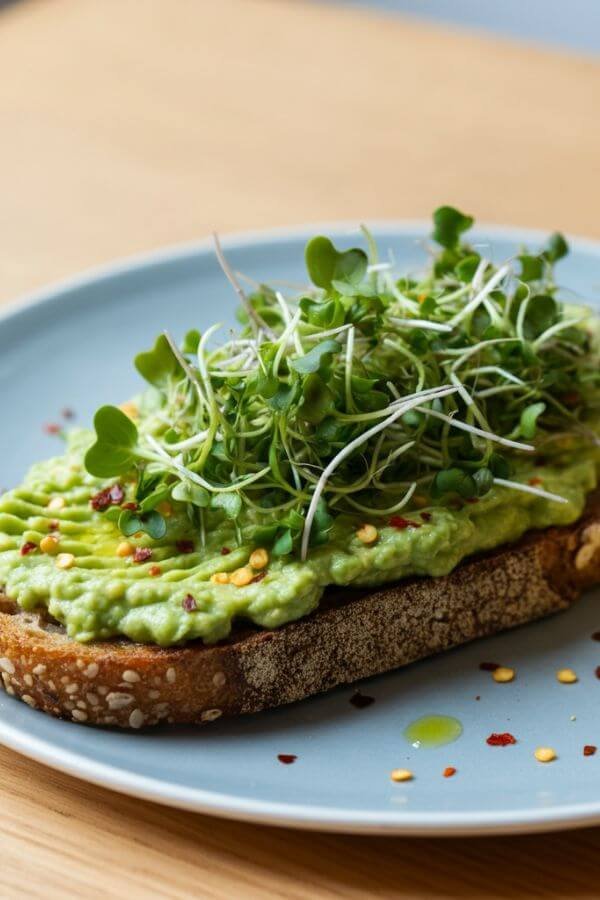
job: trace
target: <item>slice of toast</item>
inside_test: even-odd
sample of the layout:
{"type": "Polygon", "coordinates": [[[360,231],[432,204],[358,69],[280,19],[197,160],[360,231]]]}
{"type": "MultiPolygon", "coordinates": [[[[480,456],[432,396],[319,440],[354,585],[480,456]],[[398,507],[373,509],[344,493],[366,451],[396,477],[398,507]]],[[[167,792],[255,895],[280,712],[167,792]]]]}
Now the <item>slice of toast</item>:
{"type": "Polygon", "coordinates": [[[343,589],[328,592],[314,614],[273,631],[238,628],[228,640],[211,647],[196,641],[181,648],[163,648],[120,640],[78,644],[42,611],[32,615],[0,595],[0,670],[5,691],[52,715],[86,723],[135,729],[159,723],[195,723],[216,720],[219,716],[253,712],[296,701],[339,685],[381,673],[479,637],[483,637],[568,608],[585,588],[600,582],[600,490],[590,496],[583,516],[574,525],[528,533],[518,542],[465,561],[445,578],[414,578],[368,591],[343,589]]]}

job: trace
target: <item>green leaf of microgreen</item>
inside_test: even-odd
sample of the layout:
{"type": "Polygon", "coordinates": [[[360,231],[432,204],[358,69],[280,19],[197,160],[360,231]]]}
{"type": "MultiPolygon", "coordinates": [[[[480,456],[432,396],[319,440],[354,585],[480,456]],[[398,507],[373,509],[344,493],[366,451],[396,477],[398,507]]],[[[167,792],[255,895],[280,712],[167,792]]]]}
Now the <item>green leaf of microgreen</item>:
{"type": "Polygon", "coordinates": [[[179,377],[183,376],[183,371],[173,352],[165,335],[161,334],[157,338],[154,346],[151,350],[140,353],[134,358],[134,363],[139,373],[151,384],[156,387],[161,388],[167,384],[169,378],[175,375],[179,377]]]}
{"type": "Polygon", "coordinates": [[[289,360],[289,367],[300,374],[305,375],[315,373],[326,375],[332,363],[333,355],[341,351],[342,346],[337,340],[329,339],[319,343],[303,356],[289,360]]]}
{"type": "Polygon", "coordinates": [[[304,420],[312,424],[318,424],[324,420],[328,415],[332,413],[335,407],[335,397],[331,390],[317,374],[311,374],[304,379],[302,401],[299,407],[299,413],[304,420]]]}
{"type": "Polygon", "coordinates": [[[550,262],[554,263],[566,256],[569,252],[569,247],[563,235],[557,232],[552,234],[548,240],[545,248],[543,252],[544,257],[550,262]]]}
{"type": "Polygon", "coordinates": [[[521,268],[520,279],[525,282],[536,281],[542,278],[544,271],[544,259],[540,256],[522,255],[517,258],[521,264],[521,268]]]}
{"type": "Polygon", "coordinates": [[[528,305],[524,323],[524,332],[525,336],[528,340],[532,340],[537,337],[557,320],[558,306],[554,298],[549,295],[539,294],[531,297],[528,305]]]}
{"type": "Polygon", "coordinates": [[[88,472],[96,477],[105,478],[126,473],[131,469],[135,461],[135,450],[138,438],[138,432],[136,427],[129,417],[116,407],[112,406],[103,406],[97,412],[94,419],[94,426],[96,433],[96,441],[85,455],[85,466],[88,472]]]}
{"type": "Polygon", "coordinates": [[[458,468],[454,467],[448,469],[442,470],[437,473],[434,480],[434,490],[439,496],[448,493],[455,493],[464,498],[468,499],[476,495],[477,489],[474,478],[467,472],[458,468]]]}
{"type": "Polygon", "coordinates": [[[211,499],[211,508],[223,510],[228,519],[236,519],[240,514],[242,506],[242,500],[238,493],[234,492],[214,494],[211,499]]]}
{"type": "Polygon", "coordinates": [[[185,335],[181,347],[182,353],[193,355],[197,353],[199,343],[201,336],[200,332],[196,329],[190,329],[185,335]]]}
{"type": "Polygon", "coordinates": [[[145,513],[156,508],[156,506],[168,498],[171,493],[171,486],[163,483],[144,498],[139,505],[140,512],[145,513]]]}
{"type": "Polygon", "coordinates": [[[189,503],[201,508],[207,508],[210,504],[210,494],[205,488],[190,481],[185,480],[179,482],[172,488],[171,497],[175,500],[180,502],[189,503]]]}
{"type": "Polygon", "coordinates": [[[291,530],[292,529],[286,528],[278,536],[272,546],[272,556],[279,557],[289,555],[293,549],[293,538],[291,530]]]}
{"type": "Polygon", "coordinates": [[[339,327],[344,324],[345,314],[344,307],[338,298],[334,298],[321,302],[310,299],[305,297],[301,299],[299,304],[305,319],[308,323],[325,330],[339,327]]]}
{"type": "Polygon", "coordinates": [[[490,469],[486,467],[482,467],[473,473],[473,478],[476,488],[476,496],[481,497],[488,493],[491,489],[493,485],[493,479],[494,477],[490,469]]]}
{"type": "Polygon", "coordinates": [[[327,289],[331,288],[334,279],[355,284],[361,281],[366,272],[368,261],[366,253],[361,249],[356,248],[345,251],[338,251],[328,237],[318,236],[309,241],[305,249],[305,257],[307,269],[312,282],[319,287],[327,289]]]}
{"type": "Polygon", "coordinates": [[[470,254],[465,257],[456,265],[455,270],[457,277],[464,282],[471,282],[474,276],[480,261],[480,256],[477,254],[470,254]]]}
{"type": "Polygon", "coordinates": [[[529,440],[534,438],[537,428],[537,421],[539,417],[546,409],[546,404],[542,401],[528,405],[522,412],[520,418],[520,433],[522,437],[529,440]]]}
{"type": "Polygon", "coordinates": [[[138,532],[146,533],[155,540],[159,540],[165,536],[167,529],[166,522],[163,516],[155,510],[153,510],[143,513],[137,511],[123,510],[119,518],[119,527],[122,533],[126,536],[131,536],[138,532]]]}
{"type": "Polygon", "coordinates": [[[444,247],[451,249],[455,248],[459,244],[461,235],[473,225],[474,219],[470,216],[463,214],[458,210],[450,206],[442,206],[435,210],[433,216],[434,227],[432,236],[435,241],[444,247]]]}

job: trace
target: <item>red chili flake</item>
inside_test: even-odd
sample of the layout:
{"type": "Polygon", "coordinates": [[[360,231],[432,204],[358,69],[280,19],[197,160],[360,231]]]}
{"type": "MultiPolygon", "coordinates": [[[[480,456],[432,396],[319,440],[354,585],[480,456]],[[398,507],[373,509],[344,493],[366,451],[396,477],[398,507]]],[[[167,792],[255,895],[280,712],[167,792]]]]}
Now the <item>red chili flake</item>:
{"type": "Polygon", "coordinates": [[[62,430],[62,425],[55,423],[46,423],[43,427],[44,432],[49,435],[56,435],[60,434],[62,430]]]}
{"type": "Polygon", "coordinates": [[[60,524],[58,520],[53,520],[49,521],[48,526],[49,531],[58,531],[60,528],[60,524]]]}
{"type": "Polygon", "coordinates": [[[536,476],[537,477],[533,477],[528,480],[528,484],[532,486],[538,486],[542,484],[543,484],[543,480],[540,478],[536,476]]]}
{"type": "Polygon", "coordinates": [[[135,549],[133,556],[133,561],[136,563],[142,563],[148,560],[152,557],[152,550],[149,548],[139,548],[139,547],[135,549]]]}
{"type": "Polygon", "coordinates": [[[397,529],[402,530],[410,527],[415,528],[420,528],[421,524],[404,518],[401,516],[392,516],[389,520],[389,525],[397,529]]]}
{"type": "Polygon", "coordinates": [[[371,705],[375,702],[375,698],[371,697],[372,696],[362,694],[358,689],[350,698],[349,702],[354,706],[359,709],[365,708],[371,705]]]}
{"type": "Polygon", "coordinates": [[[466,503],[471,504],[476,504],[479,502],[479,498],[473,497],[469,498],[466,498],[466,503]]]}
{"type": "Polygon", "coordinates": [[[595,745],[585,745],[583,749],[583,755],[586,756],[592,756],[596,754],[597,748],[595,745]]]}
{"type": "Polygon", "coordinates": [[[225,547],[222,547],[220,552],[223,556],[227,555],[231,553],[231,549],[229,547],[223,546],[225,547]]]}
{"type": "Polygon", "coordinates": [[[125,510],[129,510],[134,511],[138,509],[138,504],[134,501],[129,501],[121,504],[121,508],[125,510]]]}
{"type": "Polygon", "coordinates": [[[90,504],[93,509],[102,512],[106,510],[111,506],[115,505],[119,505],[123,502],[125,495],[124,491],[120,484],[115,484],[105,488],[90,498],[90,504]]]}
{"type": "Polygon", "coordinates": [[[432,514],[429,512],[425,511],[420,513],[420,515],[421,519],[425,522],[430,522],[432,518],[432,514]]]}
{"type": "Polygon", "coordinates": [[[564,395],[560,398],[564,405],[571,408],[576,406],[580,403],[581,399],[581,395],[576,391],[572,391],[564,395]]]}
{"type": "Polygon", "coordinates": [[[256,583],[262,581],[266,576],[268,574],[267,571],[262,571],[258,573],[257,573],[252,579],[250,583],[256,583]]]}
{"type": "Polygon", "coordinates": [[[479,669],[483,671],[488,671],[492,672],[499,668],[500,668],[500,664],[493,662],[481,662],[479,665],[479,669]]]}
{"type": "Polygon", "coordinates": [[[68,407],[66,407],[62,409],[61,413],[62,417],[68,420],[75,418],[75,414],[73,410],[68,407]]]}
{"type": "Polygon", "coordinates": [[[278,754],[278,760],[282,763],[288,765],[294,763],[297,759],[297,755],[291,754],[278,754]]]}
{"type": "Polygon", "coordinates": [[[595,641],[599,641],[600,643],[600,631],[596,631],[598,632],[594,632],[591,636],[591,639],[595,641]]]}
{"type": "Polygon", "coordinates": [[[160,567],[156,565],[154,565],[150,567],[148,571],[150,576],[155,577],[156,577],[160,575],[162,571],[160,567]]]}
{"type": "Polygon", "coordinates": [[[504,746],[516,744],[516,738],[510,733],[506,732],[504,733],[493,733],[486,739],[486,743],[491,746],[504,746]]]}
{"type": "Polygon", "coordinates": [[[197,610],[197,603],[195,598],[189,593],[182,601],[182,606],[185,611],[190,612],[197,610]]]}
{"type": "Polygon", "coordinates": [[[176,541],[176,548],[179,553],[184,554],[188,554],[194,552],[195,546],[192,540],[183,539],[176,541]]]}
{"type": "Polygon", "coordinates": [[[20,555],[25,556],[33,552],[37,549],[37,545],[32,542],[25,542],[20,549],[20,555]]]}
{"type": "Polygon", "coordinates": [[[600,679],[600,666],[599,666],[595,669],[595,673],[596,677],[600,679]]]}
{"type": "Polygon", "coordinates": [[[444,768],[443,775],[443,777],[447,778],[451,777],[455,775],[457,770],[455,767],[451,766],[444,768]]]}

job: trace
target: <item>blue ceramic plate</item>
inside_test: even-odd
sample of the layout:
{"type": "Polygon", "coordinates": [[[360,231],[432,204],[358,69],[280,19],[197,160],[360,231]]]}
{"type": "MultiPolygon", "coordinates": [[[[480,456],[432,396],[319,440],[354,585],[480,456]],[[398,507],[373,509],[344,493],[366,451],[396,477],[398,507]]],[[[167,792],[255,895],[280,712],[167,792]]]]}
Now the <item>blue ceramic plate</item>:
{"type": "MultiPolygon", "coordinates": [[[[0,740],[9,747],[72,775],[124,792],[174,806],[241,819],[325,830],[415,834],[457,834],[544,830],[600,823],[600,754],[583,758],[583,745],[600,743],[600,682],[593,672],[600,663],[600,645],[590,638],[600,627],[600,595],[591,593],[566,614],[465,647],[361,684],[362,690],[377,699],[369,708],[357,709],[348,702],[354,690],[348,686],[284,709],[196,728],[126,735],[51,719],[2,694],[0,698],[0,740]],[[418,716],[435,713],[455,716],[463,723],[464,735],[453,744],[433,750],[414,750],[403,738],[403,728],[418,716]],[[485,659],[498,660],[519,670],[516,682],[499,686],[477,666],[485,659]],[[488,747],[484,739],[492,732],[514,732],[519,743],[505,748],[488,747]],[[559,758],[550,765],[537,764],[532,754],[537,745],[553,745],[559,758]],[[568,687],[556,683],[555,669],[570,666],[579,673],[579,682],[568,687]],[[409,767],[416,775],[411,783],[393,784],[388,776],[393,767],[409,767]],[[296,754],[294,765],[281,765],[277,754],[296,754]],[[446,766],[457,768],[454,778],[441,777],[446,766]]],[[[73,280],[30,299],[0,321],[1,480],[6,487],[18,482],[29,463],[57,452],[56,440],[44,434],[43,424],[58,419],[63,406],[76,410],[78,422],[89,422],[98,404],[123,399],[141,387],[130,360],[164,327],[179,335],[192,326],[204,327],[216,320],[233,321],[235,299],[208,242],[128,262],[73,280]]],[[[322,230],[344,246],[360,238],[355,228],[336,225],[233,238],[223,242],[235,267],[257,280],[304,282],[303,249],[307,237],[322,230]]],[[[560,281],[596,303],[600,297],[600,245],[575,239],[571,256],[559,266],[560,281]]],[[[373,230],[383,250],[391,247],[399,264],[410,269],[423,266],[426,225],[408,223],[377,225],[373,230]]],[[[476,235],[497,261],[513,253],[521,241],[538,246],[543,235],[489,227],[476,235]]]]}

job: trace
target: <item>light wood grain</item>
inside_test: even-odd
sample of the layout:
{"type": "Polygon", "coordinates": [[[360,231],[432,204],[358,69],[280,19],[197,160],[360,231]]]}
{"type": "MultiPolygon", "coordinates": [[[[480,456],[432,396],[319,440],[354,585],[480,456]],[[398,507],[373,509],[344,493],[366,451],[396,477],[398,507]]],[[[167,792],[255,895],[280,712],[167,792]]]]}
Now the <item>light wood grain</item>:
{"type": "MultiPolygon", "coordinates": [[[[210,232],[326,219],[425,216],[441,201],[455,202],[485,220],[568,230],[600,237],[599,195],[600,157],[600,64],[352,11],[302,3],[249,0],[118,0],[30,0],[0,12],[0,297],[2,301],[88,265],[210,232]]],[[[123,798],[58,774],[0,749],[0,897],[352,897],[445,898],[598,897],[600,830],[542,837],[445,841],[322,836],[217,821],[123,798]]]]}

